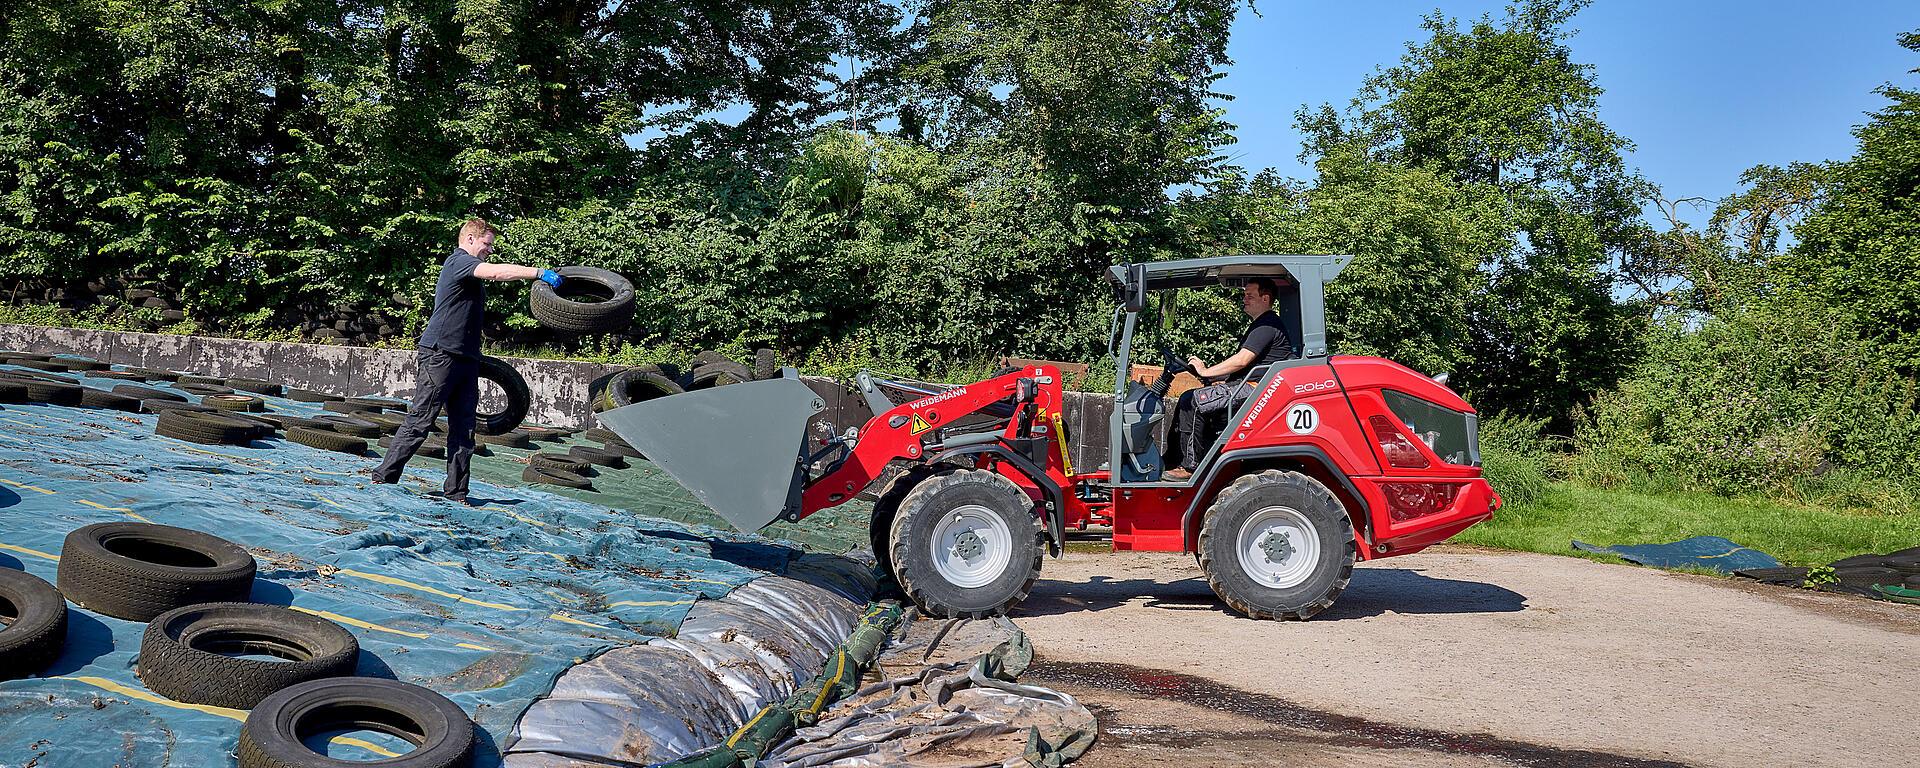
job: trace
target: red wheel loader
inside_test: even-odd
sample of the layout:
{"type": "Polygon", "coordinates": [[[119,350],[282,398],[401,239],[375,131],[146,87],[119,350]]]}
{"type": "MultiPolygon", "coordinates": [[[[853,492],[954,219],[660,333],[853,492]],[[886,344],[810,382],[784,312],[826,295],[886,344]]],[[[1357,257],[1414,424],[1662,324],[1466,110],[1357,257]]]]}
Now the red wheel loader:
{"type": "Polygon", "coordinates": [[[870,523],[874,553],[912,600],[930,615],[980,617],[1007,612],[1030,592],[1045,554],[1058,556],[1068,528],[1110,523],[1113,550],[1192,552],[1219,598],[1251,618],[1306,619],[1329,607],[1347,584],[1355,561],[1413,553],[1491,517],[1501,500],[1481,475],[1475,410],[1441,382],[1383,358],[1328,355],[1323,312],[1324,287],[1351,257],[1254,255],[1121,265],[1109,271],[1119,301],[1112,347],[1118,371],[1128,371],[1141,321],[1156,297],[1170,327],[1177,289],[1239,284],[1262,275],[1281,285],[1274,307],[1302,356],[1241,372],[1252,392],[1230,414],[1190,479],[1164,479],[1158,429],[1171,406],[1165,397],[1185,358],[1158,344],[1165,370],[1150,386],[1117,376],[1104,465],[1094,470],[1073,466],[1059,370],[1047,365],[1017,368],[969,385],[943,385],[860,373],[854,384],[875,415],[845,432],[826,424],[824,439],[808,440],[807,426],[826,403],[788,368],[780,377],[651,400],[602,413],[600,419],[730,523],[747,532],[845,503],[885,476],[870,523]]]}

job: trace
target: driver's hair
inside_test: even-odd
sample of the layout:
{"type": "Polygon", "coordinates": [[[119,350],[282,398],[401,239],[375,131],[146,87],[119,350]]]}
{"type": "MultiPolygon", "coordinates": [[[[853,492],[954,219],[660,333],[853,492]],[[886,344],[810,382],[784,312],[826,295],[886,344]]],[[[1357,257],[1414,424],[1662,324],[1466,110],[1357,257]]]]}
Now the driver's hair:
{"type": "Polygon", "coordinates": [[[1271,278],[1264,276],[1256,276],[1247,280],[1247,285],[1255,287],[1265,298],[1272,299],[1277,295],[1277,285],[1271,278]]]}

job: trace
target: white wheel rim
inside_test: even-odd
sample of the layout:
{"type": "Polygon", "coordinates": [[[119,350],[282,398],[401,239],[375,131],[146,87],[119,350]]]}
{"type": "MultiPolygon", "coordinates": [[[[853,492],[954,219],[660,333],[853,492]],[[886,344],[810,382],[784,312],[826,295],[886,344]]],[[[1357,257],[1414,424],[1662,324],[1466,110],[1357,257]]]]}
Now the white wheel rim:
{"type": "Polygon", "coordinates": [[[963,505],[944,514],[933,533],[933,562],[938,573],[947,581],[961,588],[976,588],[990,584],[1004,573],[1011,560],[1011,530],[998,514],[981,505],[963,505]]]}
{"type": "Polygon", "coordinates": [[[1283,589],[1299,585],[1311,576],[1322,554],[1316,527],[1299,511],[1282,505],[1260,509],[1242,525],[1237,540],[1237,552],[1242,570],[1257,584],[1268,588],[1283,589]]]}

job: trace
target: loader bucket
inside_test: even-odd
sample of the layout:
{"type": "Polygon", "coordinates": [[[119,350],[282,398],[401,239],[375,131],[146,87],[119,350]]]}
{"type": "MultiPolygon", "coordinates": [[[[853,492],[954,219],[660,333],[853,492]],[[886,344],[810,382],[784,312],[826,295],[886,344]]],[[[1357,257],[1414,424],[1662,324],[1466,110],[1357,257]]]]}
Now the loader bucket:
{"type": "Polygon", "coordinates": [[[620,436],[735,528],[744,532],[755,532],[783,516],[797,519],[807,468],[806,426],[810,418],[825,409],[825,401],[787,369],[780,378],[728,385],[657,398],[606,411],[598,416],[600,423],[620,436]]]}

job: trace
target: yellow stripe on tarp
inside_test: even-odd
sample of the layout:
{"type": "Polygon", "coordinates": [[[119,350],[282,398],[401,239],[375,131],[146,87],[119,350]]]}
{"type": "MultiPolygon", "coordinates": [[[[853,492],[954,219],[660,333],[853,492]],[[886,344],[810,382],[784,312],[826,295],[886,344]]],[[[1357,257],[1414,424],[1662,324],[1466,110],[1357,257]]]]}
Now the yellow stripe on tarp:
{"type": "Polygon", "coordinates": [[[462,642],[454,644],[458,647],[473,650],[492,652],[497,649],[492,648],[475,644],[462,642]]]}
{"type": "Polygon", "coordinates": [[[528,523],[542,527],[551,527],[549,523],[524,516],[509,510],[496,506],[482,506],[477,509],[499,512],[519,521],[528,523]]]}
{"type": "Polygon", "coordinates": [[[608,604],[609,608],[632,606],[641,607],[656,607],[689,604],[696,602],[693,598],[682,600],[625,601],[620,601],[608,604]]]}
{"type": "Polygon", "coordinates": [[[50,554],[27,548],[3,543],[0,543],[0,550],[5,550],[17,552],[54,561],[59,561],[59,556],[50,554]]]}
{"type": "Polygon", "coordinates": [[[176,708],[203,712],[244,722],[247,716],[247,711],[216,706],[184,703],[165,698],[144,690],[133,688],[111,680],[89,676],[57,676],[53,679],[69,680],[79,682],[142,701],[176,708]]]}
{"type": "Polygon", "coordinates": [[[40,428],[40,425],[21,421],[9,418],[0,418],[1,420],[24,427],[31,428],[40,428]]]}
{"type": "Polygon", "coordinates": [[[396,629],[327,611],[311,609],[299,606],[288,606],[294,610],[363,629],[382,632],[419,639],[425,639],[430,636],[426,633],[420,633],[396,629]]]}
{"type": "Polygon", "coordinates": [[[325,497],[318,494],[314,494],[314,497],[318,500],[334,508],[345,509],[345,507],[325,497]]]}
{"type": "Polygon", "coordinates": [[[0,478],[0,483],[23,489],[31,490],[48,495],[53,495],[57,492],[51,490],[28,484],[2,478],[0,478]]]}
{"type": "Polygon", "coordinates": [[[572,617],[565,614],[556,612],[550,614],[548,618],[568,623],[600,629],[611,629],[602,625],[596,624],[572,617]]]}
{"type": "Polygon", "coordinates": [[[129,508],[107,506],[90,500],[82,499],[78,499],[77,503],[105,511],[111,511],[129,513],[133,511],[129,508]]]}
{"type": "Polygon", "coordinates": [[[379,583],[401,587],[448,598],[467,604],[507,611],[522,611],[528,609],[502,604],[475,600],[464,596],[393,577],[347,569],[342,569],[336,573],[379,583]]]}
{"type": "MultiPolygon", "coordinates": [[[[68,680],[83,683],[134,699],[164,706],[201,712],[245,722],[248,711],[221,707],[179,702],[107,679],[89,676],[57,676],[51,679],[68,680]]],[[[400,754],[363,740],[344,736],[336,736],[329,740],[333,743],[360,747],[383,757],[396,757],[400,754]]]]}

